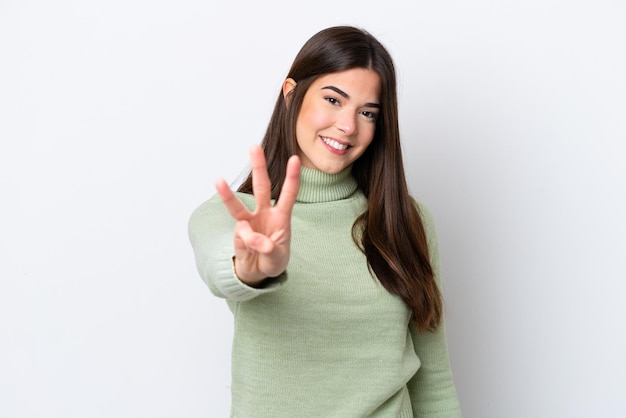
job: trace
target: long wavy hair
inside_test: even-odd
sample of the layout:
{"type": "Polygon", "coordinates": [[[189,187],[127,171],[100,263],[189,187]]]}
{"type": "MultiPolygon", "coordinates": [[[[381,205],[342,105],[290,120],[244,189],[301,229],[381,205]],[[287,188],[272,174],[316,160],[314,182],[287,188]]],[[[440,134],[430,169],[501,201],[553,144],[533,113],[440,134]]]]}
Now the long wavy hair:
{"type": "MultiPolygon", "coordinates": [[[[362,156],[353,163],[352,173],[368,202],[366,211],[356,219],[352,229],[353,240],[366,256],[369,268],[387,291],[400,297],[412,312],[412,320],[419,330],[434,331],[439,325],[442,315],[442,296],[435,280],[433,269],[430,262],[425,228],[415,203],[409,194],[405,176],[399,134],[395,67],[388,51],[375,37],[361,29],[348,26],[338,26],[325,29],[312,36],[299,51],[286,77],[295,80],[297,84],[290,94],[288,106],[281,90],[278,96],[270,121],[261,145],[266,156],[268,172],[272,183],[272,198],[278,199],[286,173],[286,164],[289,157],[299,152],[296,137],[296,122],[305,94],[312,83],[321,76],[355,68],[371,69],[379,75],[381,80],[381,108],[372,142],[362,156]]],[[[252,193],[252,179],[249,173],[237,191],[252,193]]]]}

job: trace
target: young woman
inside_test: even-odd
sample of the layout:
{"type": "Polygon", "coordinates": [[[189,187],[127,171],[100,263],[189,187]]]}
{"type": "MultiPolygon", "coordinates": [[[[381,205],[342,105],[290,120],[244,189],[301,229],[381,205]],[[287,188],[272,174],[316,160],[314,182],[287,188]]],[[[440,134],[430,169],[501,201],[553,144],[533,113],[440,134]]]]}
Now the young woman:
{"type": "Polygon", "coordinates": [[[232,417],[276,418],[331,417],[459,417],[460,411],[449,363],[443,319],[443,305],[439,284],[437,244],[433,223],[427,209],[408,195],[399,136],[395,70],[391,57],[381,43],[362,29],[342,26],[324,29],[308,40],[297,55],[280,92],[262,144],[251,149],[251,173],[235,194],[222,179],[216,183],[217,194],[194,211],[189,222],[189,233],[199,273],[214,294],[226,300],[235,317],[232,359],[232,417]]]}

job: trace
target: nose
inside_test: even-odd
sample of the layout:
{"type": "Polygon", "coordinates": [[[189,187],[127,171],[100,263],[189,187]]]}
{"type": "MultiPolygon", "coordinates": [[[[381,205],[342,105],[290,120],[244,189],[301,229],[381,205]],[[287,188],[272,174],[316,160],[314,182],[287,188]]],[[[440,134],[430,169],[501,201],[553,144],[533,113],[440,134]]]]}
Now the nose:
{"type": "Polygon", "coordinates": [[[356,121],[356,116],[353,112],[346,109],[346,111],[341,112],[337,119],[336,123],[336,127],[340,130],[347,136],[351,136],[357,132],[356,121]]]}

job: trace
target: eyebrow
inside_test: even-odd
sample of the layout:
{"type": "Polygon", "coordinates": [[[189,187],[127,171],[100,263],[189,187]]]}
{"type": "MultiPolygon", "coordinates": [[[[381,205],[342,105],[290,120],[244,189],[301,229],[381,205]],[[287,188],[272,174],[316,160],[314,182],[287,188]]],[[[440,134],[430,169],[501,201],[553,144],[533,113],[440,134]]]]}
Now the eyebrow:
{"type": "MultiPolygon", "coordinates": [[[[350,96],[347,93],[340,89],[334,86],[330,85],[331,86],[326,86],[321,88],[321,90],[328,89],[333,91],[345,98],[350,100],[350,96]]],[[[376,108],[380,109],[381,105],[377,103],[365,103],[365,105],[363,106],[376,108]]]]}

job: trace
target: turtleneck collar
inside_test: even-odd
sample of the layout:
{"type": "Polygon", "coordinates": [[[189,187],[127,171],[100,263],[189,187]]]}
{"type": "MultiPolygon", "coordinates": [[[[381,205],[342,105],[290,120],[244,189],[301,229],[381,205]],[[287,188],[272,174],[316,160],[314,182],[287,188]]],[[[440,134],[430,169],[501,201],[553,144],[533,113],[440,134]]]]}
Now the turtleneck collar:
{"type": "Polygon", "coordinates": [[[329,174],[322,171],[302,166],[299,191],[296,201],[303,203],[321,203],[335,201],[344,199],[352,195],[357,189],[357,183],[351,173],[351,166],[346,168],[337,174],[329,174]]]}

